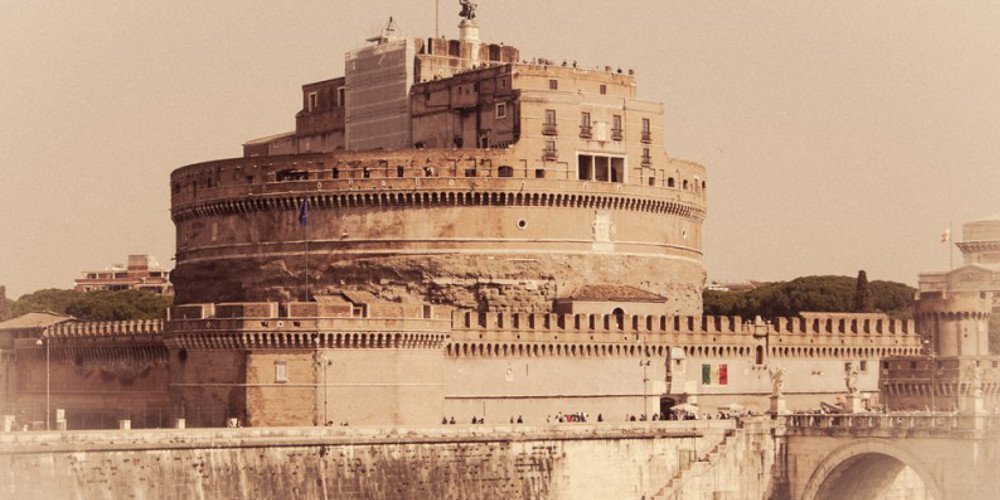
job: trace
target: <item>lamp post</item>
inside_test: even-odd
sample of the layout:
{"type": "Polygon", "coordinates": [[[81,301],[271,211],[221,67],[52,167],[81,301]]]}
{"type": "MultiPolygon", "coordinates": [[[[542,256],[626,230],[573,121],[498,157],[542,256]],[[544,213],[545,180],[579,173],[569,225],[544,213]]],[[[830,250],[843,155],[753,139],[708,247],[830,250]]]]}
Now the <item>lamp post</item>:
{"type": "Polygon", "coordinates": [[[46,418],[45,427],[47,431],[50,430],[51,391],[50,350],[50,340],[46,335],[36,341],[36,345],[40,346],[44,344],[46,353],[46,418]]]}
{"type": "MultiPolygon", "coordinates": [[[[643,394],[642,407],[643,409],[641,414],[645,415],[647,410],[646,406],[648,398],[648,382],[647,369],[651,364],[651,360],[647,359],[640,360],[640,366],[642,366],[643,372],[643,394]]],[[[651,418],[651,416],[647,416],[647,418],[651,418]]]]}
{"type": "MultiPolygon", "coordinates": [[[[639,415],[644,415],[647,413],[646,408],[648,396],[648,383],[649,379],[647,373],[647,368],[651,365],[651,361],[648,357],[648,353],[645,348],[646,345],[645,340],[640,332],[636,332],[636,340],[640,348],[640,355],[643,358],[639,360],[639,364],[642,368],[642,379],[643,387],[642,410],[639,415]]],[[[651,418],[651,414],[646,417],[651,418]]]]}

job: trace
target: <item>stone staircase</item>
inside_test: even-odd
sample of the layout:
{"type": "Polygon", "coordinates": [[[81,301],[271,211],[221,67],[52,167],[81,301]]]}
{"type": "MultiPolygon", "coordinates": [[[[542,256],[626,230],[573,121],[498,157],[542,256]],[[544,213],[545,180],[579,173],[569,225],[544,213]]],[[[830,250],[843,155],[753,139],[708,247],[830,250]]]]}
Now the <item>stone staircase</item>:
{"type": "Polygon", "coordinates": [[[720,457],[726,452],[732,438],[734,438],[740,429],[726,429],[722,440],[710,451],[702,457],[689,462],[681,463],[678,471],[663,488],[649,498],[652,500],[680,500],[684,498],[683,493],[685,483],[694,478],[701,477],[719,462],[720,457]]]}

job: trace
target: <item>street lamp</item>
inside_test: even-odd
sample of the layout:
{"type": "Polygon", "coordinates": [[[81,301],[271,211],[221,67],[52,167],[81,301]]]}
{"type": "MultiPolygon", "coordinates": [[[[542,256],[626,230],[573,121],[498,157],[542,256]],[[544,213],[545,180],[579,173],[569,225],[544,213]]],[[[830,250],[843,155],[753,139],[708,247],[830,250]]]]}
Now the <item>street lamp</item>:
{"type": "MultiPolygon", "coordinates": [[[[643,370],[643,391],[642,410],[641,415],[646,415],[646,406],[648,398],[648,383],[649,379],[647,375],[647,367],[651,366],[651,360],[647,358],[639,361],[640,365],[643,370]]],[[[647,417],[651,419],[651,416],[647,417]]]]}
{"type": "MultiPolygon", "coordinates": [[[[647,415],[648,389],[648,379],[647,369],[651,364],[646,344],[646,340],[641,333],[637,332],[635,334],[635,339],[640,349],[640,356],[643,358],[639,360],[639,364],[642,368],[643,372],[643,389],[642,410],[639,415],[647,415]]],[[[651,414],[646,416],[651,419],[651,414]]]]}
{"type": "Polygon", "coordinates": [[[50,340],[46,334],[43,338],[36,339],[36,345],[40,346],[44,344],[46,353],[46,418],[45,427],[47,431],[50,430],[51,389],[50,380],[51,382],[50,359],[50,340]]]}

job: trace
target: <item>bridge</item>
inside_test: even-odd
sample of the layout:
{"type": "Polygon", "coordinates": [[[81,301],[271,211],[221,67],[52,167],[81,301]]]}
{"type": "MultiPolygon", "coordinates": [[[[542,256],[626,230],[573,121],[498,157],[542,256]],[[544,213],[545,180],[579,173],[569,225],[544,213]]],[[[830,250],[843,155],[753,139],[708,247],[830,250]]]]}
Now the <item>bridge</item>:
{"type": "Polygon", "coordinates": [[[831,415],[795,414],[783,416],[725,420],[579,423],[526,425],[452,425],[423,428],[381,427],[102,430],[58,432],[0,432],[0,498],[100,497],[110,492],[153,498],[164,496],[246,498],[293,496],[307,498],[631,498],[682,500],[703,498],[801,500],[897,498],[947,500],[1000,498],[1000,415],[974,416],[935,414],[853,414],[831,415]],[[917,484],[913,491],[901,490],[896,480],[902,473],[917,484]]]}
{"type": "Polygon", "coordinates": [[[927,496],[936,500],[1000,498],[1000,415],[900,414],[854,414],[832,415],[794,414],[779,419],[775,433],[780,473],[776,479],[778,496],[798,500],[853,499],[874,499],[883,497],[903,470],[909,467],[922,482],[927,496]]]}

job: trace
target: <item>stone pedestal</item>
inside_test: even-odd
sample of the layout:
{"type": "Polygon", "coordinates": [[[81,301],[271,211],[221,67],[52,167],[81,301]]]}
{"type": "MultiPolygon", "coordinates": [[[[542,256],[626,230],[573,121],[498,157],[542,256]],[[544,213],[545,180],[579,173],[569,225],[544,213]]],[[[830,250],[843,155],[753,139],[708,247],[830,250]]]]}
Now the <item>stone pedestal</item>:
{"type": "Polygon", "coordinates": [[[178,418],[174,420],[174,428],[177,429],[185,429],[186,427],[186,419],[182,418],[178,418]]]}
{"type": "Polygon", "coordinates": [[[460,31],[460,41],[463,45],[463,52],[467,52],[468,59],[472,65],[478,64],[479,58],[479,49],[480,45],[479,32],[479,26],[477,22],[473,20],[463,19],[459,25],[460,31]]]}
{"type": "Polygon", "coordinates": [[[480,43],[479,32],[479,26],[478,22],[472,20],[464,19],[459,23],[460,33],[460,41],[468,43],[478,44],[480,43]]]}
{"type": "Polygon", "coordinates": [[[118,429],[121,430],[130,430],[131,428],[131,420],[127,419],[122,419],[118,420],[118,429]]]}
{"type": "Polygon", "coordinates": [[[863,402],[859,394],[855,393],[853,394],[847,394],[845,402],[845,413],[856,414],[865,412],[863,402]]]}
{"type": "Polygon", "coordinates": [[[770,413],[773,415],[787,415],[788,413],[786,401],[783,396],[778,396],[772,395],[770,398],[770,413]]]}

